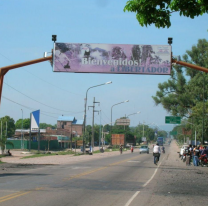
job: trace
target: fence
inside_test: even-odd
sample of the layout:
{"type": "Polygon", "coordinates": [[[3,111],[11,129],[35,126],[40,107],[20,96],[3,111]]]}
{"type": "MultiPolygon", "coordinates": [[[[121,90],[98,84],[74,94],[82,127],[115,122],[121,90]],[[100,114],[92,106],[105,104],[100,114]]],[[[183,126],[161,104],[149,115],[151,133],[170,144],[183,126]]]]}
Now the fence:
{"type": "MultiPolygon", "coordinates": [[[[12,145],[8,144],[6,144],[6,148],[9,149],[21,149],[21,140],[10,140],[6,142],[10,142],[13,143],[14,147],[12,145]]],[[[62,148],[60,146],[58,140],[52,140],[50,141],[49,142],[49,149],[52,150],[58,150],[62,148]]],[[[45,140],[41,141],[40,142],[40,150],[47,150],[48,148],[48,142],[47,140],[43,141],[45,140]]],[[[38,142],[36,141],[31,141],[31,149],[36,150],[38,150],[38,142]]],[[[29,141],[27,140],[23,140],[23,148],[25,149],[29,149],[29,141]]]]}

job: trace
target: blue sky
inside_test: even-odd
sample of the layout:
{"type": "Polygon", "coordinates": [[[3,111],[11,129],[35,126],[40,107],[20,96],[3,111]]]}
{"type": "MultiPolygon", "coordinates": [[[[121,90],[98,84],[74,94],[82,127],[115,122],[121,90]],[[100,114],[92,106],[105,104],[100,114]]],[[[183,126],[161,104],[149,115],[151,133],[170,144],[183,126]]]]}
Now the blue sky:
{"type": "MultiPolygon", "coordinates": [[[[141,27],[137,21],[134,13],[122,12],[127,0],[53,0],[49,1],[31,0],[9,0],[0,2],[1,11],[0,16],[0,35],[1,39],[0,56],[0,65],[1,67],[43,57],[45,51],[50,52],[53,46],[51,39],[52,34],[57,34],[57,42],[72,43],[98,43],[121,44],[139,44],[166,45],[168,37],[173,37],[172,49],[173,55],[182,55],[194,45],[201,38],[207,38],[208,20],[208,14],[192,19],[184,17],[180,17],[178,13],[174,13],[171,19],[172,25],[170,29],[158,29],[153,26],[147,27],[141,27]]],[[[156,94],[158,84],[168,80],[169,76],[150,75],[102,74],[54,73],[49,62],[45,62],[12,70],[7,73],[4,79],[3,91],[0,109],[0,117],[8,115],[16,121],[22,117],[22,113],[21,109],[23,109],[23,118],[29,118],[30,112],[35,110],[40,109],[41,113],[40,122],[55,124],[59,115],[72,115],[79,119],[83,118],[85,92],[89,87],[111,81],[111,84],[91,89],[88,94],[88,106],[92,106],[94,96],[96,101],[100,102],[100,106],[96,106],[95,110],[101,110],[101,116],[95,113],[95,123],[99,124],[101,118],[101,124],[105,124],[111,122],[111,106],[128,99],[130,101],[113,107],[113,120],[140,111],[140,114],[130,116],[131,126],[135,126],[144,121],[148,124],[153,122],[163,129],[170,130],[173,125],[165,125],[165,116],[170,115],[160,106],[155,106],[152,96],[156,94]]],[[[91,124],[92,120],[92,111],[90,108],[87,112],[87,124],[91,124]]]]}

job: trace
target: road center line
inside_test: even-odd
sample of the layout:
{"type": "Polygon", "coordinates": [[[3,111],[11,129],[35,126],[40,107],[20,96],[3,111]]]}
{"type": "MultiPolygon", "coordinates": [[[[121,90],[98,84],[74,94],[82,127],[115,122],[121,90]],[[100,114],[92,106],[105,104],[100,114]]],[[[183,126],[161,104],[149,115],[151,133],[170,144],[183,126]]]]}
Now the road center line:
{"type": "Polygon", "coordinates": [[[77,175],[72,176],[68,178],[65,178],[61,181],[68,181],[74,179],[76,179],[89,174],[96,172],[100,170],[102,170],[110,167],[113,166],[117,165],[124,162],[127,162],[133,159],[138,158],[137,156],[135,157],[134,157],[127,159],[117,162],[110,164],[104,167],[102,167],[92,170],[82,173],[81,173],[77,175]]]}
{"type": "Polygon", "coordinates": [[[17,194],[19,195],[15,195],[4,199],[0,200],[0,203],[14,198],[25,195],[31,192],[32,191],[28,191],[28,192],[17,194]]]}
{"type": "Polygon", "coordinates": [[[125,206],[129,206],[134,199],[140,192],[141,191],[137,191],[128,201],[125,205],[125,206]]]}
{"type": "Polygon", "coordinates": [[[25,195],[32,192],[33,191],[38,191],[43,189],[43,187],[38,187],[40,188],[36,188],[36,189],[25,192],[24,191],[20,192],[22,191],[14,193],[12,193],[12,194],[1,197],[0,198],[0,203],[6,201],[7,201],[11,199],[25,195]]]}
{"type": "Polygon", "coordinates": [[[165,157],[164,157],[158,166],[155,170],[152,176],[151,177],[143,186],[144,188],[148,183],[149,185],[149,183],[154,177],[157,172],[157,171],[165,157]]]}

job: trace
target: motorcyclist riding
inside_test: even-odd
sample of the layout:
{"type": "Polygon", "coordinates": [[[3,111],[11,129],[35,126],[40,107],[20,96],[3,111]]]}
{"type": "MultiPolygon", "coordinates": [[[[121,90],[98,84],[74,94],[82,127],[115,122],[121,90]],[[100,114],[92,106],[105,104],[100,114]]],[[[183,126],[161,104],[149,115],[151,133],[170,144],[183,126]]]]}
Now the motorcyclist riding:
{"type": "Polygon", "coordinates": [[[154,162],[154,164],[158,164],[156,163],[156,159],[157,157],[159,162],[159,160],[161,151],[160,150],[159,144],[158,143],[154,146],[153,150],[154,162]]]}

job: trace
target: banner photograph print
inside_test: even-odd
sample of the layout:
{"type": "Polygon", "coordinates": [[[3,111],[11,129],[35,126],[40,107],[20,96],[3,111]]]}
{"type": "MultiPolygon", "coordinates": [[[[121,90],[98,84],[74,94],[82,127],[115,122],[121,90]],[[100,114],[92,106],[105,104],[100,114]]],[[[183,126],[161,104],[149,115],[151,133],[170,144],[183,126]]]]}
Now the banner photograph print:
{"type": "Polygon", "coordinates": [[[55,43],[53,53],[54,51],[53,60],[53,72],[62,72],[85,73],[100,73],[123,74],[141,74],[164,75],[170,75],[171,69],[171,45],[138,45],[116,44],[92,44],[70,43],[55,43]]]}

